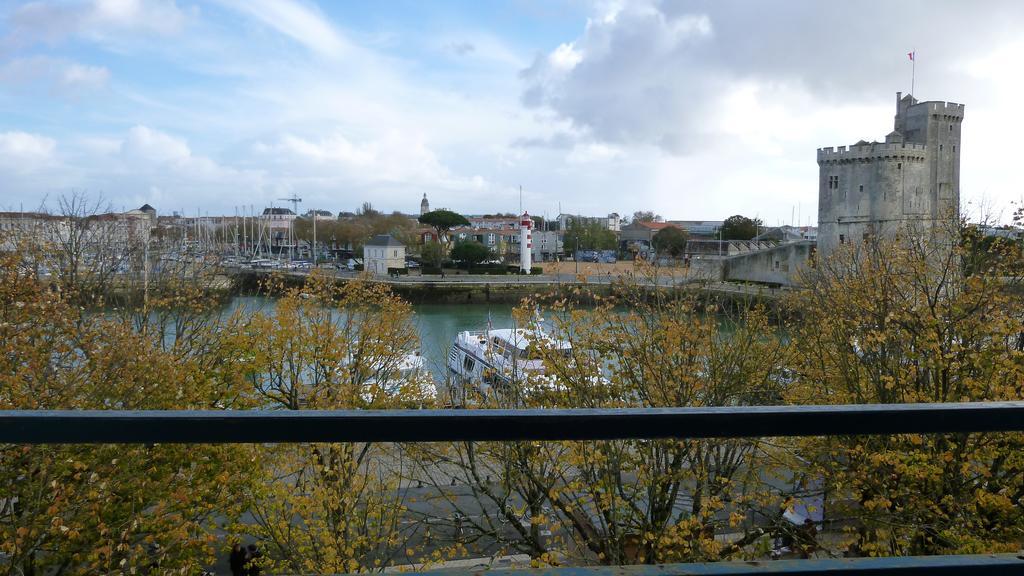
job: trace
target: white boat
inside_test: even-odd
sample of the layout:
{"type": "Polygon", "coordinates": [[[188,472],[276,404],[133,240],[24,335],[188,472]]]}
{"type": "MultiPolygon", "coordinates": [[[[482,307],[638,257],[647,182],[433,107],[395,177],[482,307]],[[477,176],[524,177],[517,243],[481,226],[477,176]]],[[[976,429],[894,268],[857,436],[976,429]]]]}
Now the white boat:
{"type": "Polygon", "coordinates": [[[386,366],[381,362],[372,364],[372,370],[376,373],[366,381],[361,396],[365,402],[371,403],[383,397],[407,400],[414,405],[422,405],[435,399],[437,391],[430,373],[427,369],[425,359],[418,350],[403,356],[392,366],[386,366]]]}
{"type": "MultiPolygon", "coordinates": [[[[395,401],[407,408],[420,408],[432,406],[437,396],[437,389],[431,374],[427,368],[425,360],[418,350],[404,355],[399,358],[369,362],[369,374],[365,374],[360,382],[358,394],[362,401],[369,405],[385,402],[394,407],[395,401]]],[[[351,364],[350,358],[335,369],[334,373],[343,386],[348,379],[355,377],[346,371],[351,364]]],[[[299,404],[305,408],[309,407],[307,399],[300,399],[299,404]]]]}
{"type": "Polygon", "coordinates": [[[512,328],[461,332],[456,336],[449,352],[448,367],[455,393],[452,403],[459,404],[464,403],[472,392],[485,396],[500,397],[507,394],[514,400],[515,390],[523,390],[523,386],[528,384],[532,388],[554,386],[552,379],[536,377],[544,375],[544,363],[541,356],[542,349],[568,355],[571,350],[571,343],[553,338],[539,329],[512,328]]]}

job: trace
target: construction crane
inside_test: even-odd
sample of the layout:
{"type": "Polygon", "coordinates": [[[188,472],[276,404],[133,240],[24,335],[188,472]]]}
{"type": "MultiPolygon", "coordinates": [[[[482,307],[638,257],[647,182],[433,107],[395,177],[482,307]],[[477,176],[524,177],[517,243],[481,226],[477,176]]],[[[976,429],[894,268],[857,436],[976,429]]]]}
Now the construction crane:
{"type": "MultiPolygon", "coordinates": [[[[289,261],[294,260],[293,250],[295,243],[293,228],[293,223],[289,220],[288,233],[289,237],[288,239],[289,261]]],[[[298,203],[302,202],[302,199],[298,197],[294,192],[290,198],[280,198],[277,200],[282,201],[291,202],[293,205],[293,214],[297,216],[298,214],[298,209],[297,207],[298,203]]]]}
{"type": "Polygon", "coordinates": [[[298,210],[297,205],[302,202],[302,199],[297,196],[298,195],[293,193],[292,197],[288,198],[280,198],[277,200],[282,201],[291,202],[293,205],[293,210],[294,214],[298,215],[298,210]]]}

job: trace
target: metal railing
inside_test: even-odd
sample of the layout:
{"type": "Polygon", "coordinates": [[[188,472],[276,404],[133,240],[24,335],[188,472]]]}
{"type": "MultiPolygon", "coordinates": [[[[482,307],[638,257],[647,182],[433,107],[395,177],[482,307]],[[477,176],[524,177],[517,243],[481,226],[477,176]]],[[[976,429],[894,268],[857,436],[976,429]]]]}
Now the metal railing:
{"type": "MultiPolygon", "coordinates": [[[[737,438],[921,433],[1024,432],[1024,402],[933,404],[626,409],[518,410],[254,411],[0,411],[0,443],[19,444],[132,443],[399,442],[651,439],[737,438]]],[[[721,575],[760,574],[999,574],[1024,575],[1024,556],[1010,554],[885,558],[829,559],[681,564],[650,566],[565,568],[515,571],[515,575],[538,574],[565,576],[662,576],[692,574],[721,575]]],[[[465,575],[467,571],[442,570],[438,573],[465,575]]]]}

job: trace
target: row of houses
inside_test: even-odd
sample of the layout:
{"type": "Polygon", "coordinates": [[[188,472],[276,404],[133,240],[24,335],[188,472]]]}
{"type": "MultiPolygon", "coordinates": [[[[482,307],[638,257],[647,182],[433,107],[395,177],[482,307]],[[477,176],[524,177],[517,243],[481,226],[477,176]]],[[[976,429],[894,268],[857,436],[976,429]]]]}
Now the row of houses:
{"type": "Polygon", "coordinates": [[[101,246],[139,244],[149,239],[156,222],[156,210],[147,204],[142,207],[124,212],[114,212],[94,214],[53,214],[42,212],[0,212],[0,250],[11,251],[19,248],[18,244],[24,242],[36,246],[76,243],[81,245],[82,251],[88,251],[91,245],[101,246]]]}

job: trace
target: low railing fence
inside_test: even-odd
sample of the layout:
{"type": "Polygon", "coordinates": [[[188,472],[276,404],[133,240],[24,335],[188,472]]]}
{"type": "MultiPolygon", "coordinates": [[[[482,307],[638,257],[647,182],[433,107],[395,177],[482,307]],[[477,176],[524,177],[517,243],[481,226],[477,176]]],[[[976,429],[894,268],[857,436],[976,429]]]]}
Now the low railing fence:
{"type": "MultiPolygon", "coordinates": [[[[0,411],[0,444],[145,443],[419,442],[479,441],[743,438],[762,437],[831,436],[919,433],[1024,432],[1024,402],[930,404],[627,409],[304,411],[0,411]]],[[[1024,575],[1024,556],[1013,554],[706,563],[618,567],[557,568],[531,571],[515,570],[515,575],[542,574],[554,576],[634,576],[776,574],[917,574],[1024,575]]]]}

